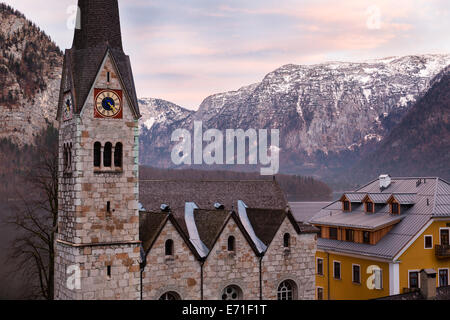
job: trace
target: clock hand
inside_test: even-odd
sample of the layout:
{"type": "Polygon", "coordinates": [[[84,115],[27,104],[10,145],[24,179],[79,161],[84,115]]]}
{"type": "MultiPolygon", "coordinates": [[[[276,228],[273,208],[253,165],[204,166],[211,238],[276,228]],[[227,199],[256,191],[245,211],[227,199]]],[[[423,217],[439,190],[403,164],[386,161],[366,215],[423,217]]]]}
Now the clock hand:
{"type": "Polygon", "coordinates": [[[108,101],[108,105],[112,108],[115,113],[116,111],[116,110],[114,106],[109,102],[108,101]]]}

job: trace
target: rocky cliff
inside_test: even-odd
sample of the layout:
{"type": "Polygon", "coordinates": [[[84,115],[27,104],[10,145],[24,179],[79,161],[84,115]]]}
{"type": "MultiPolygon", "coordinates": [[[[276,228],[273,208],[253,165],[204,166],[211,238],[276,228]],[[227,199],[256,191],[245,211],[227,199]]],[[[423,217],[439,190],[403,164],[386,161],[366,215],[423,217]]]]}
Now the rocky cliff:
{"type": "Polygon", "coordinates": [[[15,144],[22,145],[33,142],[33,137],[55,119],[61,74],[62,54],[60,50],[45,33],[21,14],[5,4],[0,4],[0,41],[1,45],[0,56],[0,138],[10,138],[15,144]]]}
{"type": "MultiPolygon", "coordinates": [[[[229,128],[253,129],[270,128],[280,129],[281,156],[281,166],[283,171],[322,176],[334,168],[346,167],[360,159],[362,152],[381,141],[399,122],[412,106],[430,87],[432,79],[450,63],[450,55],[422,55],[418,56],[395,57],[358,63],[332,62],[312,66],[286,65],[270,73],[259,83],[244,87],[238,90],[214,95],[205,99],[196,112],[189,112],[177,106],[174,119],[160,106],[159,110],[166,116],[152,116],[152,127],[142,134],[141,162],[161,166],[171,166],[170,155],[171,149],[170,134],[179,127],[192,129],[193,120],[202,120],[206,128],[215,128],[222,130],[229,128]]],[[[141,104],[142,110],[146,110],[150,105],[141,104]]],[[[151,119],[144,115],[144,124],[151,119]]]]}

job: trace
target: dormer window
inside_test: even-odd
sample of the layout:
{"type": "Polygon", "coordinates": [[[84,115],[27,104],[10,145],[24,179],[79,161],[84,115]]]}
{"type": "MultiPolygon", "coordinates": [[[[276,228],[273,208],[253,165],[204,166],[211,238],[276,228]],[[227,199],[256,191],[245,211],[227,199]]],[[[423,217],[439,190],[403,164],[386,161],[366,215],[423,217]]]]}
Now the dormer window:
{"type": "Polygon", "coordinates": [[[344,201],[343,202],[343,211],[348,212],[352,211],[351,210],[351,205],[350,201],[346,200],[344,201]]]}
{"type": "Polygon", "coordinates": [[[400,204],[396,202],[393,202],[390,204],[391,214],[400,214],[400,204]]]}
{"type": "Polygon", "coordinates": [[[368,231],[364,231],[363,234],[363,243],[366,244],[370,244],[370,232],[368,231]]]}
{"type": "Polygon", "coordinates": [[[345,194],[340,198],[340,200],[342,203],[342,210],[345,212],[350,212],[351,210],[351,202],[345,194]]]}
{"type": "Polygon", "coordinates": [[[374,203],[370,201],[366,201],[365,204],[365,209],[366,213],[374,213],[374,203]]]}

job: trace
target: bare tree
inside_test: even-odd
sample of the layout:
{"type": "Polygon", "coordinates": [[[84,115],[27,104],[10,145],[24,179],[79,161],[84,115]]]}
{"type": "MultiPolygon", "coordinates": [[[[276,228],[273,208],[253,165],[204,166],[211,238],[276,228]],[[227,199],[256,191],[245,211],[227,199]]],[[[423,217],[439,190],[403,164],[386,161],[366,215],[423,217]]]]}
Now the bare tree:
{"type": "MultiPolygon", "coordinates": [[[[21,188],[17,188],[17,196],[20,200],[14,209],[14,214],[6,221],[16,227],[17,234],[12,244],[10,259],[16,266],[16,270],[21,272],[28,282],[30,291],[27,298],[54,300],[54,244],[57,227],[58,205],[58,155],[56,138],[51,137],[52,133],[47,130],[37,147],[33,149],[35,159],[28,170],[21,188]]],[[[54,136],[55,129],[50,128],[54,136]]]]}

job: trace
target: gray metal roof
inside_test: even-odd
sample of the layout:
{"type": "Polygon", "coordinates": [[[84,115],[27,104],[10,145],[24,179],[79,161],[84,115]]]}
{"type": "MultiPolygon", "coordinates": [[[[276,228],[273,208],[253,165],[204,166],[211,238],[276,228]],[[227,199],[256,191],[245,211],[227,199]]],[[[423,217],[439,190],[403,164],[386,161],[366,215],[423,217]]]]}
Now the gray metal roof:
{"type": "Polygon", "coordinates": [[[300,222],[304,222],[308,221],[324,207],[328,205],[330,203],[326,202],[290,202],[289,205],[291,209],[292,213],[295,218],[296,221],[300,222]]]}
{"type": "Polygon", "coordinates": [[[411,205],[415,203],[415,199],[416,195],[411,193],[401,194],[397,193],[392,195],[400,204],[411,205]]]}
{"type": "Polygon", "coordinates": [[[339,226],[363,229],[371,230],[375,230],[398,222],[406,216],[404,214],[400,215],[392,215],[384,213],[376,213],[370,214],[363,212],[358,211],[346,212],[338,211],[336,212],[332,212],[331,214],[311,219],[309,223],[316,224],[321,224],[333,226],[339,226]]]}
{"type": "Polygon", "coordinates": [[[362,202],[363,199],[366,195],[366,193],[362,193],[350,192],[344,194],[349,201],[352,202],[362,202]]]}
{"type": "Polygon", "coordinates": [[[378,204],[386,203],[389,198],[390,198],[391,194],[387,193],[371,193],[367,194],[374,203],[380,203],[378,204]]]}
{"type": "MultiPolygon", "coordinates": [[[[318,249],[382,258],[392,260],[425,225],[432,217],[450,217],[450,183],[438,178],[421,178],[392,178],[391,184],[387,189],[380,191],[378,179],[373,181],[357,190],[353,194],[378,194],[394,195],[398,201],[402,201],[406,204],[414,204],[402,208],[401,220],[394,226],[392,230],[375,245],[364,244],[327,239],[318,238],[318,249]]],[[[362,205],[352,205],[352,213],[343,213],[340,201],[336,201],[321,209],[309,222],[327,221],[341,225],[362,225],[373,226],[382,221],[389,221],[389,204],[377,204],[375,214],[364,214],[362,205]],[[356,217],[353,222],[352,217],[356,217]]]]}

